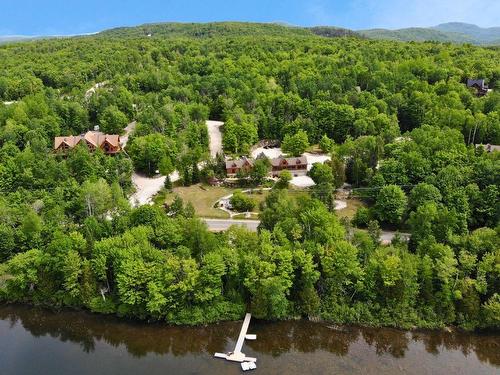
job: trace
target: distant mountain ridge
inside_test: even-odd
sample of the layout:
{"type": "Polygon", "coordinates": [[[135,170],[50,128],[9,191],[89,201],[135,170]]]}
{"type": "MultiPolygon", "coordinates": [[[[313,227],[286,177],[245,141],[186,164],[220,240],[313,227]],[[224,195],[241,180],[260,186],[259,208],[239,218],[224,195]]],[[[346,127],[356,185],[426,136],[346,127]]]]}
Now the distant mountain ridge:
{"type": "Polygon", "coordinates": [[[433,28],[440,31],[450,33],[457,33],[467,35],[475,39],[484,43],[499,42],[500,40],[500,27],[482,28],[476,25],[472,24],[456,22],[451,22],[449,23],[445,23],[438,25],[433,28]]]}
{"type": "MultiPolygon", "coordinates": [[[[128,38],[141,38],[145,37],[164,38],[174,38],[178,37],[193,38],[207,38],[219,36],[282,36],[305,37],[317,36],[330,38],[343,37],[356,37],[400,41],[431,41],[461,43],[468,43],[478,45],[500,45],[500,27],[482,28],[476,25],[457,22],[446,23],[427,28],[413,27],[394,30],[384,29],[353,30],[331,26],[324,26],[304,27],[287,24],[282,22],[266,23],[232,22],[186,23],[167,22],[163,23],[154,23],[128,27],[121,27],[109,29],[93,34],[99,37],[128,38]]],[[[24,36],[20,35],[0,36],[0,44],[19,42],[42,39],[63,38],[75,36],[84,37],[90,34],[55,36],[24,36]]]]}
{"type": "Polygon", "coordinates": [[[364,36],[373,39],[382,39],[402,41],[432,41],[462,43],[469,43],[477,45],[500,45],[500,27],[482,28],[476,25],[458,22],[450,22],[427,28],[421,28],[415,27],[392,30],[386,29],[370,29],[357,31],[364,36]]]}
{"type": "Polygon", "coordinates": [[[23,35],[0,35],[0,44],[31,41],[36,40],[62,38],[81,37],[94,35],[98,33],[84,33],[86,34],[63,35],[41,35],[39,36],[35,35],[31,36],[23,35]]]}
{"type": "Polygon", "coordinates": [[[330,38],[343,37],[362,37],[357,33],[348,29],[330,26],[303,27],[287,24],[281,22],[267,23],[231,22],[189,23],[165,22],[163,23],[154,23],[108,29],[97,33],[77,35],[59,36],[0,36],[0,44],[28,41],[39,39],[47,39],[73,37],[84,37],[90,35],[94,35],[98,37],[127,38],[142,38],[146,37],[161,38],[177,38],[181,37],[190,38],[201,38],[241,36],[273,36],[302,37],[313,37],[318,36],[330,38]]]}
{"type": "Polygon", "coordinates": [[[97,35],[103,36],[118,37],[142,37],[146,36],[159,37],[173,37],[206,38],[217,36],[255,35],[276,36],[309,36],[313,35],[332,38],[341,37],[364,37],[374,39],[380,39],[400,41],[433,41],[459,43],[468,43],[478,45],[500,45],[500,27],[492,28],[482,28],[475,25],[455,22],[443,24],[428,28],[421,28],[415,27],[395,30],[381,29],[360,30],[356,31],[340,27],[328,26],[303,27],[281,23],[220,22],[200,23],[180,23],[168,22],[162,23],[145,24],[131,27],[122,27],[106,30],[97,35]]]}
{"type": "Polygon", "coordinates": [[[0,43],[14,42],[23,41],[29,40],[33,38],[33,37],[24,36],[10,35],[6,35],[4,36],[0,36],[0,43]]]}
{"type": "Polygon", "coordinates": [[[191,23],[164,22],[166,23],[152,23],[129,27],[121,27],[105,30],[99,33],[98,36],[115,37],[142,37],[146,36],[157,37],[177,37],[200,38],[208,38],[218,36],[240,36],[244,35],[253,36],[257,35],[292,36],[310,36],[311,32],[304,28],[274,23],[227,22],[191,23]]]}
{"type": "Polygon", "coordinates": [[[282,22],[264,23],[238,22],[220,22],[198,23],[183,23],[167,22],[165,23],[153,23],[130,27],[122,27],[106,30],[100,33],[101,36],[122,37],[141,37],[145,36],[158,37],[173,37],[206,38],[217,36],[231,36],[244,35],[253,36],[257,35],[276,36],[310,36],[317,35],[327,37],[360,36],[354,31],[348,29],[330,26],[304,27],[287,24],[282,22]]]}

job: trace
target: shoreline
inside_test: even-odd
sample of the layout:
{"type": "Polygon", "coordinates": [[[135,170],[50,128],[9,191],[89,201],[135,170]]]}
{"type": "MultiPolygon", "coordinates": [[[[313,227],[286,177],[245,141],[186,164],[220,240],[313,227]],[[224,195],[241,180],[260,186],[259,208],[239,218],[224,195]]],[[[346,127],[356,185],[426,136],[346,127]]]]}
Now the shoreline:
{"type": "MultiPolygon", "coordinates": [[[[454,333],[459,333],[483,335],[491,335],[500,334],[500,329],[480,329],[468,330],[458,326],[450,325],[439,328],[413,326],[408,328],[398,326],[382,325],[374,325],[355,323],[339,323],[318,317],[312,317],[308,318],[300,317],[291,317],[281,320],[270,320],[260,319],[253,317],[252,319],[261,323],[267,324],[293,322],[300,321],[323,325],[332,330],[344,333],[351,329],[390,329],[405,332],[454,333]]],[[[236,320],[226,320],[222,319],[217,321],[201,324],[177,324],[163,320],[143,319],[136,317],[119,316],[115,313],[108,314],[95,312],[85,308],[73,308],[68,306],[64,306],[56,308],[24,302],[4,302],[0,301],[0,308],[7,307],[26,309],[30,308],[54,314],[65,313],[80,313],[95,317],[103,317],[107,319],[113,320],[117,323],[125,323],[133,325],[142,324],[148,326],[161,325],[162,327],[183,328],[198,328],[215,326],[227,323],[236,323],[241,322],[243,318],[236,320]]]]}

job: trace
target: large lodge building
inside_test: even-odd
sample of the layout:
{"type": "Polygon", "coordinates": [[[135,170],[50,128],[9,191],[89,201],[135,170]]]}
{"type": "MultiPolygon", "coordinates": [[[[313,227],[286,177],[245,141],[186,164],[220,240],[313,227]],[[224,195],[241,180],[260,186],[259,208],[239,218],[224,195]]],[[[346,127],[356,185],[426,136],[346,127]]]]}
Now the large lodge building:
{"type": "Polygon", "coordinates": [[[90,151],[94,151],[99,148],[106,154],[115,154],[121,152],[120,137],[119,135],[110,135],[95,131],[88,131],[87,133],[77,136],[55,137],[54,144],[54,151],[64,154],[75,147],[81,142],[85,142],[90,151]]]}
{"type": "MultiPolygon", "coordinates": [[[[305,156],[297,157],[292,157],[286,158],[281,156],[277,158],[271,159],[270,158],[271,170],[268,174],[272,177],[278,177],[280,172],[283,170],[287,170],[291,172],[294,177],[307,175],[307,159],[305,156]]],[[[243,172],[247,173],[254,167],[254,160],[249,158],[244,157],[239,159],[226,161],[226,172],[228,177],[236,177],[239,172],[243,172]]]]}
{"type": "Polygon", "coordinates": [[[305,175],[307,174],[307,159],[305,156],[286,158],[281,156],[270,160],[271,164],[271,173],[272,177],[278,177],[280,172],[284,170],[290,171],[294,177],[305,175]]]}

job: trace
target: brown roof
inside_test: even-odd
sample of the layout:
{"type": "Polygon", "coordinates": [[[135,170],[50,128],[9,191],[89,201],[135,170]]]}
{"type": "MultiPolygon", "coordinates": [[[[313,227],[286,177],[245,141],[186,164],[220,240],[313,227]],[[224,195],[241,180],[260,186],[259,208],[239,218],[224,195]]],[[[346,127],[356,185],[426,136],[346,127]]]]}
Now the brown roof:
{"type": "Polygon", "coordinates": [[[119,146],[119,135],[105,135],[105,140],[113,146],[115,147],[119,146]]]}
{"type": "MultiPolygon", "coordinates": [[[[291,157],[287,158],[280,156],[281,157],[270,159],[271,165],[275,167],[285,165],[307,165],[307,159],[305,156],[295,157],[291,157]]],[[[226,169],[235,168],[242,168],[247,162],[250,166],[254,166],[254,159],[243,157],[239,159],[226,161],[226,169]]]]}
{"type": "Polygon", "coordinates": [[[307,165],[307,159],[305,156],[286,158],[282,156],[281,156],[277,158],[275,158],[270,160],[272,166],[291,165],[307,165]]]}
{"type": "Polygon", "coordinates": [[[71,148],[75,146],[75,138],[77,137],[72,136],[68,136],[66,137],[55,137],[54,144],[54,149],[55,149],[59,148],[62,143],[65,143],[71,148]]]}
{"type": "Polygon", "coordinates": [[[226,169],[233,168],[241,168],[246,164],[250,164],[248,165],[253,166],[254,162],[253,159],[243,157],[239,159],[226,161],[226,169]]]}
{"type": "Polygon", "coordinates": [[[119,147],[119,135],[108,135],[100,132],[94,131],[89,131],[86,133],[81,135],[75,136],[71,136],[55,137],[54,144],[54,149],[58,149],[62,143],[65,143],[71,148],[75,147],[80,141],[84,140],[90,143],[95,147],[100,147],[104,142],[108,142],[110,144],[114,147],[119,147]]]}

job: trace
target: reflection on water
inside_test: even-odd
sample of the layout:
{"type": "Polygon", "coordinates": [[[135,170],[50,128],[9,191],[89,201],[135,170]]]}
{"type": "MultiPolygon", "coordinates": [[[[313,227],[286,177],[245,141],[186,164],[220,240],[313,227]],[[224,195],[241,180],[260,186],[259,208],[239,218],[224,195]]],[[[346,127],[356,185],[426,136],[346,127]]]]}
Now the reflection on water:
{"type": "MultiPolygon", "coordinates": [[[[238,366],[211,358],[214,352],[231,350],[239,332],[240,323],[223,323],[206,327],[189,328],[132,322],[87,313],[67,311],[57,313],[21,306],[0,306],[0,374],[25,374],[60,373],[85,374],[116,373],[125,374],[146,373],[239,374],[238,366]]],[[[392,329],[382,329],[347,327],[337,328],[325,324],[302,321],[272,323],[252,321],[249,332],[257,334],[258,340],[246,342],[245,353],[258,358],[258,370],[254,373],[269,374],[330,374],[372,374],[391,373],[426,374],[475,373],[500,374],[500,334],[479,335],[460,332],[409,332],[392,329]]]]}

